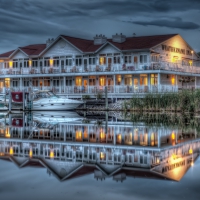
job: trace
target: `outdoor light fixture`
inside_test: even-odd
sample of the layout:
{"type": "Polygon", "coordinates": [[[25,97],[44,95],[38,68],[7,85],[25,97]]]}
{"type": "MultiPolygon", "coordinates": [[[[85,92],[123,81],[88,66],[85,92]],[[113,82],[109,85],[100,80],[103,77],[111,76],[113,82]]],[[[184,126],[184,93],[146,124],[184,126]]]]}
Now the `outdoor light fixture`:
{"type": "Polygon", "coordinates": [[[10,147],[10,152],[9,150],[10,155],[13,155],[13,147],[10,147]]]}
{"type": "Polygon", "coordinates": [[[9,67],[12,68],[13,68],[13,61],[9,61],[9,67]]]}
{"type": "Polygon", "coordinates": [[[51,68],[53,65],[53,59],[52,57],[49,61],[51,68]]]}
{"type": "Polygon", "coordinates": [[[50,153],[50,158],[54,158],[54,152],[51,148],[50,153]]]}
{"type": "Polygon", "coordinates": [[[32,67],[32,60],[29,60],[29,67],[32,67]]]}
{"type": "Polygon", "coordinates": [[[193,150],[191,149],[189,149],[189,154],[192,154],[193,152],[193,150]]]}
{"type": "Polygon", "coordinates": [[[32,158],[33,153],[32,148],[31,148],[29,152],[29,157],[32,158]]]}

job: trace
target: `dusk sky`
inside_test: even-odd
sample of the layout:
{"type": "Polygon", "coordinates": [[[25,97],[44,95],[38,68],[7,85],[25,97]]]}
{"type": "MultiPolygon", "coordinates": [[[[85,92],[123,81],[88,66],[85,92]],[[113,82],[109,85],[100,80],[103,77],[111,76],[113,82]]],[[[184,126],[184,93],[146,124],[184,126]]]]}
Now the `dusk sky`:
{"type": "Polygon", "coordinates": [[[111,37],[114,33],[122,33],[129,37],[134,33],[138,36],[159,34],[178,33],[198,52],[200,51],[200,0],[150,0],[103,0],[99,1],[95,0],[89,0],[85,1],[81,0],[75,0],[71,1],[65,0],[25,0],[0,0],[0,53],[15,49],[18,47],[33,44],[45,43],[48,38],[55,38],[61,34],[91,39],[97,34],[103,34],[107,37],[111,37]]]}

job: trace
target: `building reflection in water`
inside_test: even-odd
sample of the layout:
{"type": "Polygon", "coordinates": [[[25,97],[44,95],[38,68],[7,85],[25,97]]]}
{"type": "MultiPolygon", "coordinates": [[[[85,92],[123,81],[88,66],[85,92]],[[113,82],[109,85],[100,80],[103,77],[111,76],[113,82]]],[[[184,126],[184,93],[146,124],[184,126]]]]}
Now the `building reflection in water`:
{"type": "Polygon", "coordinates": [[[20,168],[28,166],[37,166],[47,168],[47,173],[53,175],[61,181],[92,173],[97,180],[103,180],[107,178],[112,178],[116,181],[124,181],[127,176],[163,179],[179,181],[195,161],[199,153],[200,143],[196,129],[190,129],[183,134],[182,130],[163,127],[161,126],[146,126],[141,122],[135,123],[114,119],[108,120],[90,119],[82,117],[75,113],[49,113],[23,113],[19,114],[15,113],[4,116],[0,119],[0,158],[9,160],[13,162],[20,168]]]}

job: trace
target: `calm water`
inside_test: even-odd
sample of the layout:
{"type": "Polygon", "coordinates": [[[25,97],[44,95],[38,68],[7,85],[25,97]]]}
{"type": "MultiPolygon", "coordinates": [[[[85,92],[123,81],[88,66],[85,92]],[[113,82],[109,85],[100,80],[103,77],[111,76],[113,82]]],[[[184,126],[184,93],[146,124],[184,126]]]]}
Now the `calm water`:
{"type": "Polygon", "coordinates": [[[0,122],[0,195],[1,199],[14,199],[18,198],[25,199],[105,199],[198,199],[200,198],[199,186],[200,176],[200,161],[198,157],[200,148],[200,138],[199,119],[191,116],[153,115],[137,115],[118,113],[86,113],[64,112],[36,112],[32,113],[13,113],[9,115],[1,113],[0,122]]]}

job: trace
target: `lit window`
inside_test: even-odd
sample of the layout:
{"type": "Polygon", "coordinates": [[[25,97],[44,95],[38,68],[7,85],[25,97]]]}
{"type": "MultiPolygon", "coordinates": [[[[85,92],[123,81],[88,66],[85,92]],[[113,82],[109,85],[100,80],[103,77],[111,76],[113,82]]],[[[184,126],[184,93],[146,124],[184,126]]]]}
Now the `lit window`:
{"type": "Polygon", "coordinates": [[[101,86],[105,86],[106,84],[106,77],[100,77],[99,80],[99,85],[101,86]]]}
{"type": "Polygon", "coordinates": [[[141,74],[140,77],[140,85],[146,85],[144,86],[148,85],[148,81],[147,74],[141,74]]]}
{"type": "Polygon", "coordinates": [[[76,86],[82,86],[82,77],[76,77],[75,82],[76,86]]]}
{"type": "Polygon", "coordinates": [[[158,82],[157,81],[158,75],[156,74],[151,74],[151,85],[157,85],[158,82]]]}
{"type": "Polygon", "coordinates": [[[101,65],[105,65],[106,63],[106,57],[100,57],[99,60],[99,64],[101,65]]]}

